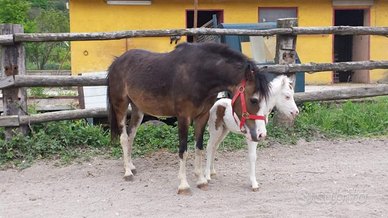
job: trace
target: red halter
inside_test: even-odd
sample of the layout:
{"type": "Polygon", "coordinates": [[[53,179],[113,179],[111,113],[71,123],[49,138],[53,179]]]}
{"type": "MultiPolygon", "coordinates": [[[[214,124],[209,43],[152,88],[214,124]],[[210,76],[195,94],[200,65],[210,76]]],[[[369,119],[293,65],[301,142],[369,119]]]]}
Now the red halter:
{"type": "Polygon", "coordinates": [[[260,120],[266,121],[264,120],[266,120],[264,116],[258,115],[253,115],[249,114],[246,109],[245,98],[244,91],[245,93],[245,88],[246,78],[244,78],[238,90],[234,96],[231,103],[232,107],[232,115],[237,125],[238,123],[234,115],[234,111],[233,106],[238,97],[241,96],[240,98],[242,109],[242,118],[240,124],[240,130],[241,130],[244,124],[247,119],[260,120]]]}

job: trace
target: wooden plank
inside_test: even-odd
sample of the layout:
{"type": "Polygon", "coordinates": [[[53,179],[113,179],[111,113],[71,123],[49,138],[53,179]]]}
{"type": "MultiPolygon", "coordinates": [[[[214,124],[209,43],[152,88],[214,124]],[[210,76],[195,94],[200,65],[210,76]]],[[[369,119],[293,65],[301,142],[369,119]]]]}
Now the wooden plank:
{"type": "MultiPolygon", "coordinates": [[[[36,111],[50,111],[67,110],[71,110],[75,107],[73,106],[78,103],[77,97],[75,96],[76,97],[62,98],[29,98],[27,102],[27,106],[29,107],[33,107],[36,111]]],[[[3,112],[3,104],[4,103],[0,102],[0,112],[3,112]]]]}
{"type": "MultiPolygon", "coordinates": [[[[13,45],[14,43],[13,39],[13,35],[0,35],[0,45],[13,45]]],[[[2,28],[0,25],[0,29],[2,28]]]]}
{"type": "Polygon", "coordinates": [[[17,75],[13,77],[12,76],[5,78],[0,78],[0,89],[11,87],[49,87],[72,86],[93,86],[106,85],[107,83],[106,78],[103,78],[95,76],[78,76],[80,77],[72,76],[59,76],[61,77],[53,76],[41,76],[17,75]]]}
{"type": "MultiPolygon", "coordinates": [[[[279,65],[286,65],[295,64],[296,60],[296,43],[297,37],[294,35],[288,35],[278,34],[276,40],[277,43],[276,46],[275,63],[279,65]]],[[[274,117],[275,125],[291,127],[294,123],[294,120],[288,116],[282,113],[276,113],[274,117]]],[[[284,19],[278,19],[277,24],[277,28],[292,28],[298,26],[298,19],[294,18],[288,18],[284,19]]],[[[296,78],[296,74],[288,72],[286,75],[293,81],[293,86],[295,91],[296,78]]]]}
{"type": "MultiPolygon", "coordinates": [[[[59,77],[51,76],[39,76],[21,75],[17,75],[13,77],[12,76],[0,78],[0,89],[11,87],[34,87],[38,86],[45,87],[74,86],[100,86],[107,85],[105,77],[97,76],[85,76],[85,75],[76,77],[74,76],[63,76],[59,77]]],[[[357,62],[326,63],[293,64],[283,65],[269,65],[267,66],[270,72],[281,74],[285,73],[302,72],[307,72],[312,73],[324,71],[340,71],[364,69],[388,69],[388,61],[359,61],[357,62]]]]}
{"type": "MultiPolygon", "coordinates": [[[[88,118],[99,117],[107,117],[108,113],[106,109],[104,108],[96,108],[94,109],[83,109],[67,111],[51,112],[49,112],[41,114],[36,114],[21,116],[19,116],[19,120],[20,124],[32,124],[48,122],[56,121],[69,120],[88,118]]],[[[126,115],[130,115],[131,111],[129,109],[126,115]]]]}
{"type": "Polygon", "coordinates": [[[328,63],[315,63],[299,64],[277,65],[267,65],[269,71],[275,73],[281,74],[285,73],[298,72],[302,72],[313,73],[325,71],[345,71],[349,70],[370,69],[368,70],[375,69],[388,69],[388,61],[375,61],[358,61],[350,62],[328,63]]]}
{"type": "Polygon", "coordinates": [[[295,93],[294,97],[296,102],[300,103],[301,102],[318,101],[322,101],[337,100],[346,99],[363,98],[379,96],[388,95],[388,85],[380,85],[376,87],[364,87],[350,88],[339,90],[335,90],[317,91],[313,92],[295,93]]]}
{"type": "MultiPolygon", "coordinates": [[[[323,35],[327,34],[348,35],[371,35],[388,36],[388,27],[360,27],[338,26],[331,26],[327,27],[303,27],[281,28],[266,30],[251,30],[229,29],[207,28],[178,29],[158,30],[137,30],[110,32],[88,33],[52,33],[14,34],[14,42],[41,42],[64,41],[78,41],[101,40],[108,40],[143,37],[157,37],[180,36],[209,35],[234,35],[257,36],[272,36],[277,34],[294,35],[323,35]]],[[[0,46],[4,43],[10,43],[11,35],[2,36],[8,39],[3,41],[5,42],[0,41],[0,46]]]]}
{"type": "MultiPolygon", "coordinates": [[[[2,73],[1,77],[10,82],[8,77],[14,77],[18,75],[26,76],[25,55],[25,49],[23,43],[16,43],[13,45],[3,45],[2,48],[1,62],[0,64],[2,67],[1,71],[2,73]]],[[[15,87],[7,89],[3,89],[3,108],[4,106],[3,116],[16,115],[23,115],[27,114],[27,93],[25,87],[15,87]]],[[[7,141],[12,139],[13,136],[20,133],[24,135],[28,135],[29,131],[29,127],[25,125],[21,125],[18,129],[10,128],[5,128],[5,138],[7,141]]],[[[9,24],[5,24],[1,26],[1,33],[5,34],[24,33],[23,25],[9,24]]]]}
{"type": "MultiPolygon", "coordinates": [[[[299,103],[309,101],[326,101],[346,99],[351,99],[371,97],[379,96],[388,95],[388,85],[380,85],[376,87],[365,87],[351,88],[340,90],[333,90],[312,92],[300,93],[295,93],[295,101],[299,103]]],[[[26,115],[19,116],[20,124],[32,124],[55,121],[87,118],[96,117],[102,117],[107,116],[107,112],[105,108],[97,108],[95,109],[89,109],[77,110],[54,112],[50,112],[42,114],[26,115]]],[[[6,117],[0,117],[0,126],[18,126],[17,116],[8,116],[6,117]]],[[[131,110],[128,110],[129,115],[131,110]]]]}
{"type": "MultiPolygon", "coordinates": [[[[198,0],[194,0],[194,20],[193,27],[196,28],[198,27],[198,0]]],[[[193,42],[196,43],[197,41],[197,36],[193,36],[193,42]]]]}
{"type": "Polygon", "coordinates": [[[19,116],[17,115],[13,115],[11,116],[0,116],[0,127],[18,127],[19,125],[19,116]]]}
{"type": "Polygon", "coordinates": [[[62,76],[71,76],[71,70],[62,70],[58,72],[57,70],[27,70],[27,75],[43,75],[47,76],[51,75],[62,76]]]}
{"type": "MultiPolygon", "coordinates": [[[[85,109],[85,102],[84,87],[82,86],[77,86],[78,91],[79,103],[80,109],[85,109]]],[[[82,76],[82,74],[78,74],[78,76],[82,76]]]]}

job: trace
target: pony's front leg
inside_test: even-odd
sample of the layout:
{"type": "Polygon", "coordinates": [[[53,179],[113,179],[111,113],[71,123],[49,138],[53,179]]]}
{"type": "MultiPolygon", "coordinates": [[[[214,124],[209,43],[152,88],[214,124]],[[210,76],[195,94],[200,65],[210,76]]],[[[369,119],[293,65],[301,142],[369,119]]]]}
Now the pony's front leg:
{"type": "Polygon", "coordinates": [[[179,187],[178,194],[189,195],[191,195],[190,187],[187,181],[186,176],[186,162],[188,155],[187,144],[188,132],[190,121],[190,119],[185,117],[178,117],[178,124],[179,144],[179,148],[180,166],[178,178],[181,180],[179,187]]]}
{"type": "Polygon", "coordinates": [[[195,119],[195,127],[194,131],[195,135],[195,168],[194,173],[195,175],[198,179],[197,183],[197,187],[201,189],[202,190],[208,190],[208,182],[206,178],[204,177],[202,167],[203,142],[203,136],[205,129],[209,116],[209,112],[206,112],[206,113],[199,116],[195,119]]]}
{"type": "Polygon", "coordinates": [[[250,180],[252,185],[252,189],[253,191],[257,191],[259,190],[258,183],[256,179],[256,175],[255,168],[257,157],[257,151],[256,153],[257,147],[258,142],[253,142],[248,139],[247,140],[249,157],[249,170],[250,180]]]}
{"type": "Polygon", "coordinates": [[[221,126],[216,129],[213,123],[209,123],[209,131],[210,137],[207,144],[207,159],[205,171],[205,178],[209,181],[217,176],[216,171],[214,165],[215,158],[215,154],[220,144],[224,139],[228,133],[229,131],[223,126],[221,126]]]}
{"type": "Polygon", "coordinates": [[[135,167],[132,162],[131,156],[133,143],[138,128],[141,123],[142,119],[143,119],[144,113],[134,106],[132,106],[132,112],[129,127],[129,133],[127,134],[126,126],[125,123],[126,117],[125,115],[125,119],[122,120],[121,126],[122,124],[123,128],[120,138],[120,142],[122,146],[123,152],[124,164],[124,168],[125,172],[124,177],[125,180],[129,181],[133,180],[133,175],[137,172],[135,167]]]}

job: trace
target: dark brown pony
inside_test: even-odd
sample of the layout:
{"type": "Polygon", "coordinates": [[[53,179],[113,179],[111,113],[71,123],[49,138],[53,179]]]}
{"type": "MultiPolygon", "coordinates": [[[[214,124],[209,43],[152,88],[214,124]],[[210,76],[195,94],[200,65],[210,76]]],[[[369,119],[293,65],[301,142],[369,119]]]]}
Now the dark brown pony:
{"type": "MultiPolygon", "coordinates": [[[[255,63],[250,60],[244,55],[223,44],[214,43],[194,44],[183,43],[177,46],[175,50],[168,53],[157,53],[136,49],[128,51],[114,61],[109,68],[108,81],[108,108],[111,126],[111,134],[113,140],[120,136],[120,142],[123,147],[125,179],[132,180],[136,170],[131,160],[132,144],[138,128],[142,120],[144,113],[158,117],[177,117],[179,134],[179,148],[180,166],[179,177],[181,181],[179,188],[179,193],[184,194],[190,193],[189,186],[186,180],[187,139],[189,126],[191,121],[195,122],[194,132],[196,145],[195,160],[195,174],[198,178],[197,186],[202,189],[207,189],[207,181],[203,175],[202,168],[203,135],[209,115],[209,111],[216,100],[217,94],[221,91],[228,91],[235,93],[243,79],[246,78],[245,97],[247,111],[252,114],[256,114],[259,109],[260,101],[265,100],[269,93],[269,82],[264,72],[256,67],[255,63]],[[128,133],[126,127],[126,115],[129,103],[131,105],[132,111],[128,133]]],[[[258,140],[258,135],[265,127],[264,121],[247,120],[244,125],[246,130],[250,132],[254,141],[258,140]]],[[[242,113],[241,104],[239,103],[233,106],[236,113],[241,121],[242,113]]]]}

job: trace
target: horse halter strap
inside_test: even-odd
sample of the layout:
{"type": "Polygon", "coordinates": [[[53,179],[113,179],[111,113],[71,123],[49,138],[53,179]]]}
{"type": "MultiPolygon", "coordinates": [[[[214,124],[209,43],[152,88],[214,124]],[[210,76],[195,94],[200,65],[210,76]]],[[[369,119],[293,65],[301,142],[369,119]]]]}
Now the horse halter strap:
{"type": "MultiPolygon", "coordinates": [[[[234,115],[234,111],[233,106],[239,96],[241,96],[240,98],[242,109],[242,118],[240,124],[240,130],[241,130],[244,124],[247,119],[260,120],[266,121],[264,120],[266,120],[264,116],[258,115],[252,115],[247,112],[245,101],[245,96],[244,94],[245,90],[246,78],[244,78],[238,90],[234,96],[231,103],[232,107],[232,115],[237,125],[238,123],[234,115]]],[[[253,71],[252,72],[253,74],[253,71]]]]}

